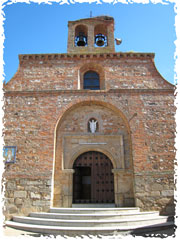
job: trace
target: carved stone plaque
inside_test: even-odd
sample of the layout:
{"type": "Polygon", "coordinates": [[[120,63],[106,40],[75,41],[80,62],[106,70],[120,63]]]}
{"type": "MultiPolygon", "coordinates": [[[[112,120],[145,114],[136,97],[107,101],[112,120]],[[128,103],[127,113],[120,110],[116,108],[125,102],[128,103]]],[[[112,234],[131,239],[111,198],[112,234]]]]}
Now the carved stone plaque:
{"type": "Polygon", "coordinates": [[[73,163],[77,157],[81,154],[85,152],[92,151],[98,151],[103,153],[109,157],[113,164],[113,167],[116,168],[124,169],[124,152],[123,139],[123,135],[67,135],[63,137],[63,163],[64,169],[68,169],[72,168],[73,164],[73,163]]]}

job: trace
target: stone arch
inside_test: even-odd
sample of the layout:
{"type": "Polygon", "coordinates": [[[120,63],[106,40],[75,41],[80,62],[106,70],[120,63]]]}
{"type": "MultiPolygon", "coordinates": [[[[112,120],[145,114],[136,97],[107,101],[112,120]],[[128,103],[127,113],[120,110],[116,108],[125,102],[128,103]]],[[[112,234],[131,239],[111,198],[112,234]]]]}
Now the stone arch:
{"type": "Polygon", "coordinates": [[[95,43],[94,43],[96,47],[106,47],[108,45],[107,40],[108,42],[107,35],[108,35],[107,30],[107,26],[103,24],[97,24],[94,29],[94,35],[95,43]],[[101,44],[99,45],[98,45],[96,40],[100,40],[101,44]]]}
{"type": "Polygon", "coordinates": [[[107,36],[107,32],[108,34],[107,29],[107,25],[101,24],[97,24],[94,29],[94,36],[95,36],[100,33],[107,36]]]}
{"type": "Polygon", "coordinates": [[[87,45],[88,45],[88,28],[87,26],[83,24],[80,24],[76,26],[75,29],[75,46],[83,47],[87,45]],[[79,42],[85,43],[82,45],[78,45],[78,41],[79,42]]]}
{"type": "MultiPolygon", "coordinates": [[[[69,104],[63,109],[62,109],[61,113],[57,120],[54,133],[54,163],[53,172],[55,172],[55,167],[57,160],[57,156],[59,153],[57,153],[58,146],[58,130],[61,124],[69,113],[75,109],[76,109],[82,106],[97,105],[102,106],[109,109],[113,110],[120,118],[122,118],[128,132],[128,136],[130,145],[130,161],[132,161],[132,145],[131,132],[128,120],[127,118],[122,111],[112,104],[110,103],[94,100],[87,98],[87,99],[83,101],[78,100],[72,101],[74,102],[69,104]]],[[[93,117],[95,117],[94,114],[93,117]]],[[[60,153],[61,155],[62,153],[62,152],[60,153]]]]}
{"type": "Polygon", "coordinates": [[[88,27],[84,24],[79,24],[75,26],[75,33],[76,37],[77,35],[80,31],[84,31],[84,32],[86,35],[87,37],[88,31],[88,27]]]}
{"type": "MultiPolygon", "coordinates": [[[[75,139],[73,137],[73,133],[68,135],[64,135],[60,129],[65,121],[72,113],[74,114],[78,109],[82,109],[82,107],[91,106],[94,108],[94,106],[99,106],[103,111],[108,109],[109,113],[113,111],[118,120],[119,118],[123,123],[125,128],[127,129],[127,133],[130,151],[129,158],[132,163],[132,152],[131,135],[129,123],[127,118],[122,111],[112,104],[105,102],[96,100],[91,97],[87,97],[83,101],[79,99],[69,104],[62,109],[55,128],[54,154],[53,173],[53,180],[52,205],[55,207],[72,207],[72,186],[73,176],[74,170],[72,169],[73,163],[78,155],[84,152],[89,151],[97,151],[101,152],[109,157],[113,164],[113,169],[115,188],[115,200],[116,206],[132,206],[134,201],[133,184],[133,163],[131,166],[130,172],[124,168],[124,165],[119,162],[117,165],[116,152],[111,153],[111,149],[106,148],[101,145],[96,145],[96,143],[84,145],[78,144],[78,148],[72,145],[72,139],[76,140],[77,138],[81,139],[83,135],[85,140],[90,139],[89,137],[93,138],[93,134],[87,135],[91,133],[83,133],[78,136],[75,134],[75,139]],[[67,146],[68,140],[69,138],[71,142],[69,150],[73,146],[74,148],[70,151],[64,151],[63,146],[67,146]],[[128,188],[123,188],[121,192],[120,186],[125,185],[128,181],[128,188]],[[74,155],[72,154],[74,150],[74,155]],[[132,202],[129,204],[130,200],[132,202]],[[74,149],[77,149],[75,152],[74,149]]],[[[118,138],[123,136],[114,136],[113,134],[114,142],[121,142],[120,138],[118,138]]],[[[98,139],[98,136],[102,137],[100,141],[104,140],[104,135],[98,133],[94,139],[98,139]]],[[[63,127],[62,131],[66,131],[63,127]]],[[[107,136],[112,137],[111,134],[107,136]]],[[[120,157],[122,156],[120,152],[120,157]]]]}
{"type": "Polygon", "coordinates": [[[109,151],[104,149],[100,147],[94,146],[96,147],[91,147],[87,146],[89,147],[84,147],[80,149],[75,153],[74,154],[72,157],[69,167],[71,170],[73,167],[74,162],[77,158],[77,157],[86,152],[90,151],[94,151],[102,153],[108,157],[112,163],[114,169],[115,167],[116,169],[116,164],[115,160],[114,160],[112,155],[109,151]]]}
{"type": "Polygon", "coordinates": [[[72,110],[76,108],[80,107],[84,105],[98,105],[106,107],[110,109],[111,109],[122,118],[124,122],[129,133],[131,133],[131,132],[128,119],[127,118],[123,112],[118,108],[111,103],[109,102],[105,102],[88,97],[82,100],[74,100],[63,108],[62,109],[57,119],[56,124],[54,129],[54,133],[56,137],[56,133],[63,120],[70,112],[72,110]]]}

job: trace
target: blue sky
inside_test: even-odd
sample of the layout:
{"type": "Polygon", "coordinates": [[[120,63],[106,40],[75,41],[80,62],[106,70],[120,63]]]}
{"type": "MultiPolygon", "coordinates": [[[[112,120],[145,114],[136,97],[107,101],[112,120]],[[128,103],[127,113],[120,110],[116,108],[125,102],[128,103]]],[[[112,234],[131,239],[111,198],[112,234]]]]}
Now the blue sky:
{"type": "Polygon", "coordinates": [[[54,53],[66,53],[67,49],[68,21],[71,21],[84,18],[89,18],[92,10],[92,16],[107,15],[114,17],[115,21],[115,37],[122,39],[122,44],[116,47],[116,52],[125,52],[129,51],[142,52],[155,52],[155,63],[158,70],[163,77],[170,82],[174,84],[174,56],[175,48],[174,41],[176,40],[174,3],[165,4],[139,4],[135,3],[124,4],[120,3],[114,4],[104,3],[100,4],[92,3],[85,3],[65,4],[61,5],[57,3],[47,4],[43,3],[39,4],[35,3],[28,4],[24,3],[15,3],[4,7],[5,18],[4,25],[5,42],[4,43],[4,66],[5,80],[9,81],[18,69],[18,54],[54,53]]]}

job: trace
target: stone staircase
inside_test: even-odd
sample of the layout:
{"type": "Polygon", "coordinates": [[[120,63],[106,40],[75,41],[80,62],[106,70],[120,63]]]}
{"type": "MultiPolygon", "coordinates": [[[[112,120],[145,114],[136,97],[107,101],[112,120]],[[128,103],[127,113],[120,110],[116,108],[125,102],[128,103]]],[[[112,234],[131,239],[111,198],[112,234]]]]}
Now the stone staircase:
{"type": "Polygon", "coordinates": [[[14,216],[11,221],[6,221],[6,226],[20,230],[47,235],[71,235],[78,234],[76,235],[99,234],[112,234],[115,232],[131,232],[136,231],[147,232],[170,227],[174,225],[174,221],[168,221],[168,216],[160,216],[158,212],[140,212],[139,208],[135,207],[127,208],[113,208],[109,206],[105,207],[93,207],[93,206],[86,208],[85,206],[81,207],[76,207],[70,208],[50,208],[49,212],[30,213],[28,217],[14,216]]]}

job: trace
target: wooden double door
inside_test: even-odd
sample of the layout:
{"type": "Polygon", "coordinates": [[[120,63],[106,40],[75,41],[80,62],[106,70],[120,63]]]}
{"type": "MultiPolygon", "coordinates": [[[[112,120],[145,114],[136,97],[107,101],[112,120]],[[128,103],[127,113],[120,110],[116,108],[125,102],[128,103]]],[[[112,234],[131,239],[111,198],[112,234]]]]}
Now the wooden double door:
{"type": "Polygon", "coordinates": [[[110,160],[107,156],[102,153],[94,151],[90,151],[82,154],[75,160],[73,167],[75,171],[73,178],[73,203],[114,203],[114,177],[112,171],[113,166],[110,160]]]}

